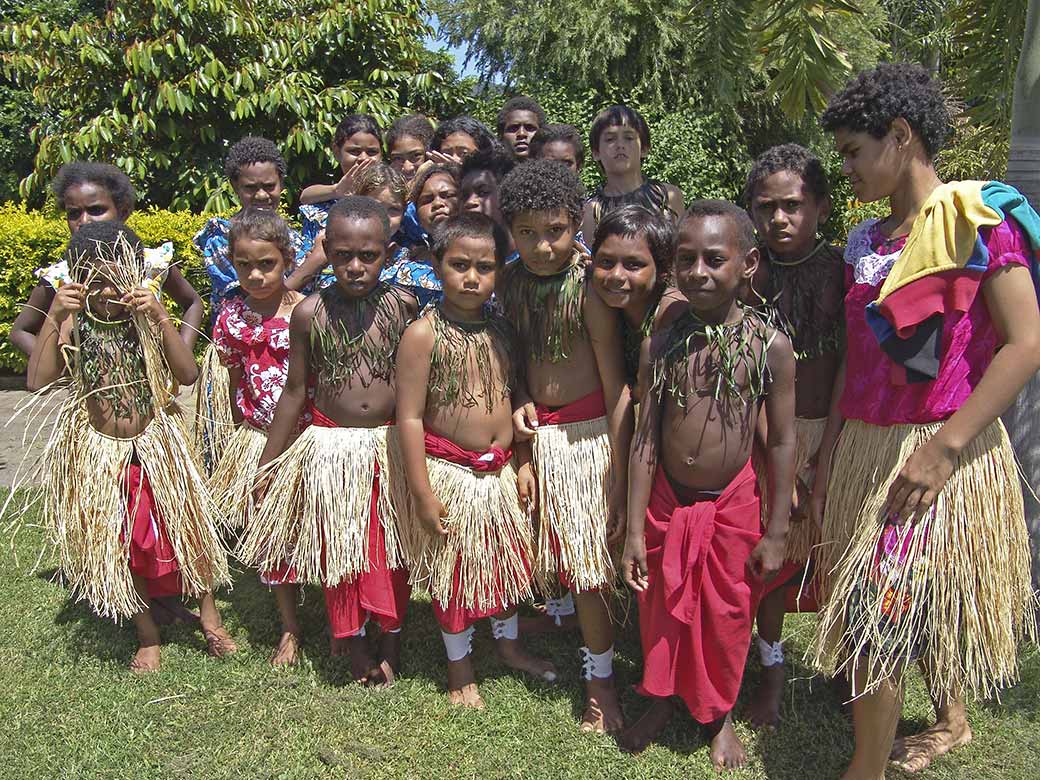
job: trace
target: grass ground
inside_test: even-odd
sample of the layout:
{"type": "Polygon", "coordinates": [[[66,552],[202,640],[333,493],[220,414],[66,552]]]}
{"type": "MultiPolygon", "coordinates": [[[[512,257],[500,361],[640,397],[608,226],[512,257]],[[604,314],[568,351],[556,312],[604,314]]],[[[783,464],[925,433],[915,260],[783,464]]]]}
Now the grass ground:
{"type": "MultiPolygon", "coordinates": [[[[205,656],[202,636],[182,626],[164,630],[163,671],[138,679],[125,670],[135,648],[133,629],[97,619],[81,604],[72,604],[46,561],[36,573],[28,572],[43,537],[31,531],[0,555],[0,769],[7,778],[235,778],[293,780],[364,778],[685,778],[713,778],[703,734],[687,716],[675,718],[659,743],[638,757],[621,754],[610,739],[580,734],[576,726],[582,704],[576,633],[533,639],[532,648],[553,658],[564,672],[562,685],[538,685],[512,676],[495,658],[488,628],[481,625],[473,646],[486,712],[456,710],[446,703],[442,642],[428,604],[415,599],[405,627],[404,677],[390,690],[366,690],[350,683],[346,660],[329,658],[320,590],[307,590],[301,612],[307,631],[305,663],[291,670],[273,671],[267,660],[279,635],[273,600],[251,572],[237,571],[234,590],[221,595],[220,608],[242,652],[221,662],[205,656]]],[[[732,777],[795,780],[838,777],[851,751],[851,729],[827,683],[810,677],[798,660],[812,629],[812,617],[798,616],[787,621],[794,678],[785,696],[783,727],[775,733],[754,734],[744,721],[737,726],[751,753],[751,766],[732,777]]],[[[1023,681],[996,702],[971,707],[975,741],[952,756],[938,760],[923,778],[1036,779],[1040,740],[1040,653],[1023,650],[1023,681]]],[[[645,704],[630,688],[640,677],[638,639],[634,624],[622,630],[616,667],[626,717],[638,717],[645,704]]],[[[899,731],[909,733],[927,724],[931,708],[915,675],[899,731]]],[[[757,659],[750,660],[746,680],[752,684],[759,674],[757,659]]]]}

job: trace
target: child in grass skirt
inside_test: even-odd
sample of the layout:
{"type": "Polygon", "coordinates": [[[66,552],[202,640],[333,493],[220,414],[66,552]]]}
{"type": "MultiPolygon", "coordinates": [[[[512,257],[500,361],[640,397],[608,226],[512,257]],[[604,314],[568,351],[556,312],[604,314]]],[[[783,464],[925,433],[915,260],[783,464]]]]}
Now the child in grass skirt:
{"type": "Polygon", "coordinates": [[[143,252],[136,236],[119,222],[98,222],[83,226],[71,240],[66,255],[72,280],[57,291],[27,371],[30,389],[45,388],[63,377],[68,356],[70,398],[63,405],[34,476],[43,498],[43,518],[60,556],[62,574],[77,595],[103,616],[133,619],[141,645],[130,667],[137,672],[159,669],[159,630],[147,606],[149,583],[155,591],[179,590],[200,600],[202,626],[211,655],[224,656],[236,648],[223,626],[212,595],[213,588],[230,581],[226,557],[216,526],[218,512],[210,497],[173,396],[174,381],[188,385],[198,376],[192,354],[157,296],[158,285],[146,275],[143,252]]]}

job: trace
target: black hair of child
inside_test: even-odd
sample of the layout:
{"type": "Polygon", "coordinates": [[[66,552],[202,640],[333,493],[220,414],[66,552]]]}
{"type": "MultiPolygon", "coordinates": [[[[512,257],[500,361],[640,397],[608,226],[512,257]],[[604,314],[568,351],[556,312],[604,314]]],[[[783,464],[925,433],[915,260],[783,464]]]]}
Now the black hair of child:
{"type": "Polygon", "coordinates": [[[473,140],[478,150],[486,150],[496,147],[498,143],[487,127],[482,123],[470,116],[463,115],[443,121],[437,126],[430,144],[430,148],[436,151],[440,151],[445,139],[454,133],[461,132],[468,134],[473,140]]]}
{"type": "Polygon", "coordinates": [[[455,164],[436,164],[421,169],[412,182],[408,197],[409,202],[416,203],[422,191],[429,179],[438,174],[445,174],[450,176],[453,180],[457,188],[460,182],[460,167],[455,164]]]}
{"type": "Polygon", "coordinates": [[[516,162],[514,157],[501,148],[495,148],[487,150],[480,150],[465,158],[461,166],[460,181],[473,172],[484,171],[490,172],[498,183],[515,167],[516,162]]]}
{"type": "Polygon", "coordinates": [[[273,243],[277,246],[287,265],[290,269],[295,255],[286,221],[276,212],[270,209],[247,208],[231,218],[228,237],[229,251],[233,258],[236,241],[242,238],[273,243]]]}
{"type": "Polygon", "coordinates": [[[650,148],[651,142],[649,127],[642,115],[636,110],[625,105],[614,105],[600,112],[593,121],[589,137],[590,147],[593,152],[598,152],[599,148],[600,137],[607,128],[617,126],[627,126],[635,129],[640,139],[641,145],[644,151],[650,148]]]}
{"type": "Polygon", "coordinates": [[[74,268],[80,265],[79,261],[93,262],[111,259],[120,237],[128,241],[138,254],[143,253],[143,244],[137,234],[121,221],[106,221],[88,222],[81,226],[69,240],[64,253],[65,260],[74,268]]]}
{"type": "Polygon", "coordinates": [[[597,225],[592,244],[592,252],[594,257],[608,237],[617,235],[627,238],[642,237],[646,242],[656,267],[659,286],[663,286],[670,276],[677,246],[677,231],[672,219],[666,218],[662,212],[648,209],[640,205],[626,205],[608,212],[597,225]]]}
{"type": "Polygon", "coordinates": [[[830,185],[821,161],[811,152],[803,146],[791,142],[771,147],[760,155],[755,161],[748,175],[743,194],[743,202],[750,209],[757,185],[771,174],[787,170],[800,176],[818,204],[830,196],[830,185]]]}
{"type": "Polygon", "coordinates": [[[680,232],[683,224],[688,220],[712,217],[720,217],[732,220],[739,245],[739,250],[745,254],[756,248],[758,244],[753,223],[746,210],[729,201],[705,199],[693,201],[680,222],[680,232]]]}
{"type": "Polygon", "coordinates": [[[383,133],[377,122],[372,116],[365,114],[349,114],[338,125],[334,134],[332,143],[333,149],[338,149],[352,136],[357,133],[367,133],[373,135],[378,141],[382,139],[383,133]]]}
{"type": "Polygon", "coordinates": [[[499,194],[500,208],[507,224],[511,224],[514,218],[521,213],[532,211],[556,211],[564,208],[575,225],[581,222],[585,197],[584,188],[576,173],[556,160],[531,160],[514,168],[502,181],[499,194]]]}
{"type": "Polygon", "coordinates": [[[496,222],[482,213],[465,212],[449,218],[434,231],[432,252],[438,261],[442,261],[447,250],[453,242],[461,238],[473,238],[490,240],[494,244],[496,265],[502,267],[509,252],[509,237],[506,231],[496,222]]]}
{"type": "Polygon", "coordinates": [[[390,221],[386,209],[383,204],[370,197],[360,196],[348,196],[338,200],[328,211],[326,226],[326,234],[327,240],[335,231],[333,225],[339,220],[356,221],[376,220],[382,228],[384,241],[389,240],[390,228],[390,221]]]}
{"type": "Polygon", "coordinates": [[[399,118],[392,123],[385,134],[385,146],[388,153],[396,142],[404,137],[412,137],[421,141],[425,147],[429,149],[435,130],[433,124],[424,114],[410,114],[399,118]]]}
{"type": "Polygon", "coordinates": [[[831,99],[820,120],[822,127],[829,132],[844,128],[856,132],[865,132],[880,140],[887,134],[893,121],[902,117],[920,138],[929,158],[934,159],[952,133],[952,119],[939,82],[922,66],[909,63],[884,63],[871,70],[861,72],[848,83],[845,88],[831,99]]]}
{"type": "Polygon", "coordinates": [[[233,145],[228,152],[224,162],[224,173],[230,181],[235,182],[242,168],[252,164],[261,163],[273,163],[280,178],[284,180],[287,172],[287,163],[278,148],[273,142],[266,138],[254,136],[246,136],[233,145]]]}
{"type": "Polygon", "coordinates": [[[547,124],[540,127],[533,137],[530,143],[530,157],[535,160],[541,156],[541,151],[545,145],[555,142],[561,142],[568,143],[573,147],[577,166],[579,170],[583,167],[585,156],[584,144],[579,131],[574,126],[566,124],[547,124]]]}
{"type": "Polygon", "coordinates": [[[546,116],[544,111],[538,102],[533,99],[526,96],[520,95],[509,99],[503,106],[498,113],[497,118],[497,132],[499,137],[502,137],[507,123],[507,119],[509,114],[516,111],[525,111],[533,113],[537,116],[539,127],[545,124],[546,116]]]}
{"type": "Polygon", "coordinates": [[[136,193],[128,176],[118,168],[109,164],[91,161],[72,161],[61,166],[51,183],[51,189],[61,210],[65,210],[65,194],[69,188],[80,184],[89,183],[101,187],[108,192],[117,211],[124,219],[133,211],[136,201],[136,193]]]}

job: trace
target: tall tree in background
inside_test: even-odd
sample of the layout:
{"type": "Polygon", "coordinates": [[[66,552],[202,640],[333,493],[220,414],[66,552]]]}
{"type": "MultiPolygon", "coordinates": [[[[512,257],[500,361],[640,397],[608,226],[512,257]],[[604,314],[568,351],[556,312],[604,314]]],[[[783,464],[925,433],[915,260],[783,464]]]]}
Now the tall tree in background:
{"type": "Polygon", "coordinates": [[[215,210],[230,204],[220,165],[229,144],[246,134],[260,134],[279,142],[290,164],[289,185],[294,189],[330,166],[327,149],[335,125],[347,113],[362,110],[387,122],[398,112],[401,95],[406,91],[413,102],[436,101],[446,73],[443,64],[424,50],[427,10],[422,0],[367,0],[361,3],[315,0],[302,6],[288,0],[140,0],[134,3],[115,3],[105,15],[62,25],[41,14],[0,28],[0,64],[5,75],[30,89],[41,116],[31,136],[37,147],[34,169],[20,184],[23,197],[39,194],[59,164],[75,158],[112,159],[132,177],[146,201],[155,205],[215,210]]]}

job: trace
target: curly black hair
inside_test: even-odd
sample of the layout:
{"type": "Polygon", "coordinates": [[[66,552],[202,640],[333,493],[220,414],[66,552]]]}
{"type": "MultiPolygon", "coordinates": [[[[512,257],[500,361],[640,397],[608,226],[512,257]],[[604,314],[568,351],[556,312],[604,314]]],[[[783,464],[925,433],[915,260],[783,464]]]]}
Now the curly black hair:
{"type": "Polygon", "coordinates": [[[746,210],[729,201],[704,199],[692,202],[680,222],[679,226],[680,232],[683,225],[690,220],[712,217],[722,217],[732,220],[735,230],[736,237],[740,244],[739,249],[746,254],[758,246],[755,228],[746,210]]]}
{"type": "Polygon", "coordinates": [[[487,150],[495,147],[499,144],[487,127],[482,123],[472,117],[463,115],[441,122],[436,128],[429,147],[435,151],[440,151],[443,143],[448,136],[458,132],[467,133],[473,140],[478,150],[487,150]]]}
{"type": "Polygon", "coordinates": [[[347,139],[357,133],[367,133],[373,135],[379,142],[384,134],[377,121],[372,116],[365,114],[350,114],[345,117],[336,128],[333,138],[332,145],[335,150],[341,147],[347,139]]]}
{"type": "Polygon", "coordinates": [[[497,182],[501,183],[503,179],[516,165],[515,158],[500,148],[485,150],[480,150],[470,155],[463,161],[459,178],[460,182],[473,172],[485,171],[491,172],[497,182]]]}
{"type": "Polygon", "coordinates": [[[514,168],[502,181],[500,189],[500,207],[507,224],[511,224],[516,216],[525,211],[553,211],[564,208],[575,223],[581,223],[585,194],[584,187],[575,173],[560,162],[551,160],[532,160],[514,168]]]}
{"type": "Polygon", "coordinates": [[[50,185],[60,209],[65,210],[65,195],[69,188],[86,183],[93,184],[104,189],[108,192],[117,211],[122,219],[126,219],[133,212],[136,201],[136,193],[128,176],[118,168],[109,164],[91,161],[72,161],[61,166],[50,185]]]}
{"type": "Polygon", "coordinates": [[[627,205],[609,211],[597,224],[591,249],[594,257],[609,236],[619,235],[626,238],[641,237],[645,240],[656,267],[659,283],[663,284],[670,274],[677,246],[677,233],[673,220],[657,210],[652,211],[641,205],[627,205]]]}
{"type": "Polygon", "coordinates": [[[230,149],[224,161],[224,173],[230,181],[235,182],[242,168],[252,164],[268,162],[274,164],[280,178],[284,181],[287,171],[287,165],[277,146],[269,139],[253,136],[246,136],[233,145],[230,149]]]}
{"type": "Polygon", "coordinates": [[[501,138],[504,132],[508,115],[515,111],[527,111],[535,114],[538,120],[539,128],[545,124],[546,116],[544,111],[537,101],[529,97],[520,95],[512,98],[506,102],[498,113],[497,118],[497,134],[501,138]]]}
{"type": "Polygon", "coordinates": [[[329,209],[326,224],[326,240],[330,239],[334,233],[334,222],[338,220],[359,221],[374,219],[382,226],[385,240],[389,239],[390,225],[389,217],[383,204],[373,198],[362,196],[347,196],[339,200],[329,209]]]}
{"type": "Polygon", "coordinates": [[[121,221],[107,221],[87,222],[71,237],[65,249],[64,256],[70,267],[77,275],[77,280],[82,282],[86,270],[86,264],[111,260],[118,241],[121,236],[126,239],[139,255],[143,252],[143,245],[138,235],[121,221]]]}
{"type": "Polygon", "coordinates": [[[871,70],[861,72],[848,83],[845,88],[831,99],[820,119],[823,128],[831,132],[844,128],[852,131],[865,132],[879,139],[887,134],[893,121],[903,117],[920,138],[927,154],[934,159],[952,132],[952,119],[939,82],[922,66],[910,63],[883,63],[871,70]]]}
{"type": "Polygon", "coordinates": [[[228,237],[229,251],[233,260],[236,241],[242,238],[268,242],[274,244],[282,255],[287,268],[291,269],[295,255],[286,221],[276,212],[270,209],[246,208],[231,219],[228,237]]]}
{"type": "Polygon", "coordinates": [[[435,131],[432,122],[423,114],[410,114],[399,118],[392,123],[385,134],[385,146],[388,153],[392,150],[395,143],[403,137],[412,137],[421,141],[425,147],[429,148],[435,131]]]}
{"type": "Polygon", "coordinates": [[[504,228],[484,214],[471,212],[465,212],[451,217],[434,230],[432,251],[437,260],[442,260],[447,249],[453,242],[461,238],[474,238],[491,240],[494,244],[496,264],[501,267],[509,253],[509,237],[504,228]]]}
{"type": "Polygon", "coordinates": [[[771,147],[760,155],[755,161],[747,177],[742,199],[746,207],[750,208],[756,186],[769,176],[777,172],[788,171],[799,175],[818,203],[830,196],[830,186],[821,161],[805,147],[791,142],[771,147]]]}
{"type": "Polygon", "coordinates": [[[545,145],[555,142],[563,142],[572,145],[578,170],[583,167],[585,155],[584,145],[580,133],[574,126],[566,124],[546,124],[539,128],[531,140],[529,154],[531,159],[537,159],[541,157],[541,152],[545,145]]]}

